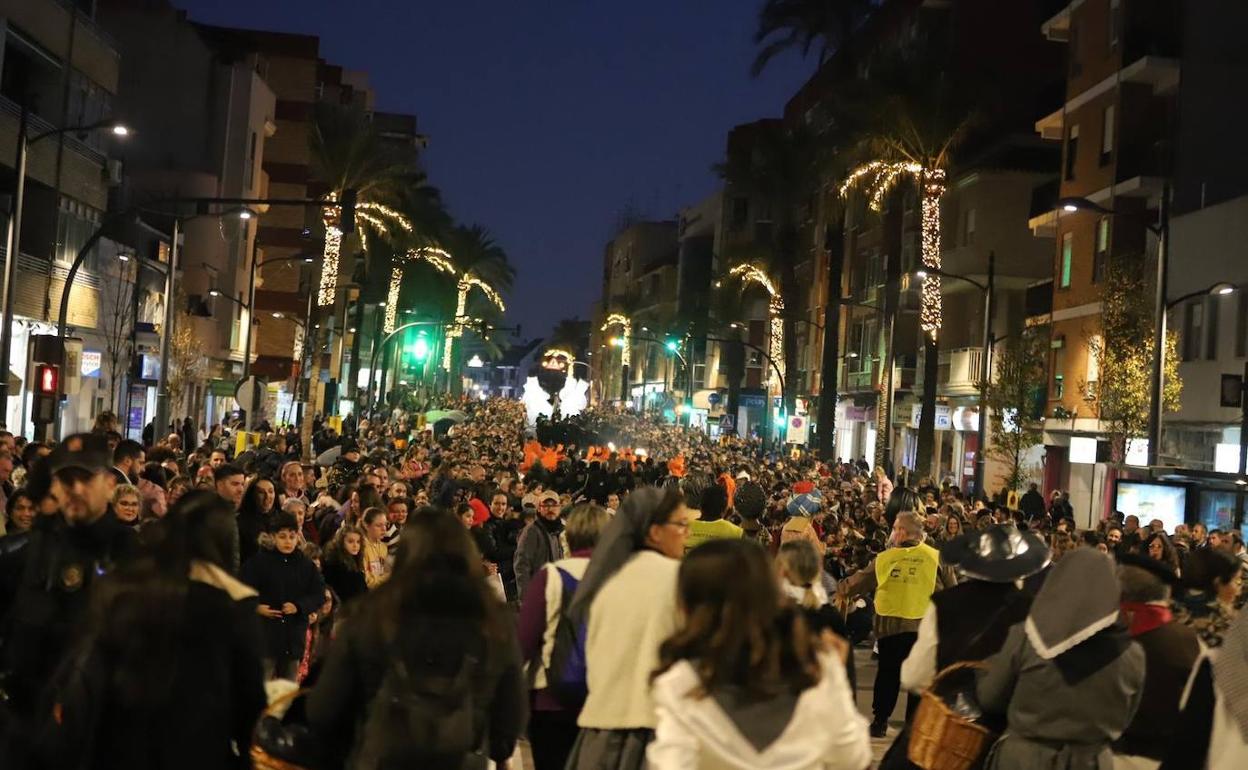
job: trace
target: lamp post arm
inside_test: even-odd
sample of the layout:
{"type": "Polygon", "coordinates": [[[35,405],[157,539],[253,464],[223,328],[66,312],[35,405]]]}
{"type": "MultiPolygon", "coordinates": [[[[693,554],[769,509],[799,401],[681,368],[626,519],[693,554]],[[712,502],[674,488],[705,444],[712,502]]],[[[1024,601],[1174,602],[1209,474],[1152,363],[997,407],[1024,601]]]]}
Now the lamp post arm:
{"type": "Polygon", "coordinates": [[[378,356],[388,343],[400,333],[412,328],[423,326],[439,326],[444,325],[446,321],[414,321],[400,326],[385,336],[374,348],[370,359],[369,376],[369,391],[368,396],[371,401],[374,390],[374,382],[377,369],[376,365],[378,356]]]}

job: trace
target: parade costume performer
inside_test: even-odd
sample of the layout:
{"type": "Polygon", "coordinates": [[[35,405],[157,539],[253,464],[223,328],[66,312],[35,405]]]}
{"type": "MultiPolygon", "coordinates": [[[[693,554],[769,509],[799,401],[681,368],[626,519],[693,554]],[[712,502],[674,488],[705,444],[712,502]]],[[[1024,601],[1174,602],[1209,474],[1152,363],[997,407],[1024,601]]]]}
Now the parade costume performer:
{"type": "Polygon", "coordinates": [[[521,398],[526,407],[528,425],[535,426],[540,416],[557,422],[560,418],[580,414],[588,405],[588,382],[576,378],[573,370],[574,356],[569,352],[551,347],[544,352],[540,363],[526,379],[521,398]]]}
{"type": "MultiPolygon", "coordinates": [[[[1008,524],[965,534],[944,544],[940,551],[941,563],[956,570],[959,581],[957,585],[934,594],[930,605],[919,625],[917,640],[901,668],[901,686],[909,692],[918,693],[930,686],[937,673],[957,662],[983,660],[999,651],[1011,627],[1026,619],[1033,597],[1022,588],[1022,580],[1047,568],[1052,554],[1039,536],[1008,524]]],[[[906,757],[911,733],[907,727],[900,734],[880,764],[882,770],[915,768],[906,757]]]]}
{"type": "Polygon", "coordinates": [[[1012,627],[1001,650],[986,661],[986,669],[978,672],[977,697],[985,713],[1005,714],[1009,725],[987,759],[986,770],[1106,770],[1112,766],[1111,743],[1124,732],[1139,704],[1145,678],[1145,654],[1120,621],[1119,588],[1112,559],[1094,549],[1081,548],[1065,553],[1050,572],[1032,605],[1026,620],[1012,627]]]}

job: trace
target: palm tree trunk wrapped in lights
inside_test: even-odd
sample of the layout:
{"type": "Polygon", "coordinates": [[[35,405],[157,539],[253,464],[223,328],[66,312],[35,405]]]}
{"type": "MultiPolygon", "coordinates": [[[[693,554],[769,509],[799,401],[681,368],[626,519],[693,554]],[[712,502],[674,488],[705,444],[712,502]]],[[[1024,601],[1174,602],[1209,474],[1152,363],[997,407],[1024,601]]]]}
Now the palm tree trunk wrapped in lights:
{"type": "Polygon", "coordinates": [[[440,272],[455,276],[457,272],[449,253],[438,247],[429,246],[409,250],[392,265],[388,291],[384,325],[384,332],[388,334],[397,329],[397,317],[401,285],[406,265],[412,262],[423,261],[433,266],[440,272]]]}
{"type": "Polygon", "coordinates": [[[450,372],[452,368],[455,340],[462,336],[464,328],[470,320],[467,316],[467,303],[469,292],[473,287],[479,288],[489,301],[501,312],[505,312],[505,307],[501,297],[489,284],[470,274],[464,274],[459,280],[457,286],[458,291],[456,311],[454,319],[447,332],[447,342],[444,348],[442,365],[444,370],[450,372]]]}
{"type": "Polygon", "coordinates": [[[921,328],[934,344],[942,324],[941,266],[941,224],[940,201],[946,189],[946,171],[941,168],[924,168],[920,173],[920,182],[922,191],[921,208],[922,213],[921,258],[927,272],[921,291],[920,320],[921,328]]]}
{"type": "MultiPolygon", "coordinates": [[[[773,360],[782,378],[785,371],[784,340],[784,322],[783,315],[785,307],[784,301],[771,278],[758,266],[746,262],[730,269],[730,275],[739,278],[746,284],[754,283],[762,287],[767,291],[769,299],[769,325],[768,354],[773,360]]],[[[776,381],[775,372],[768,368],[767,383],[780,387],[781,383],[776,381]]]]}
{"type": "Polygon", "coordinates": [[[599,330],[604,332],[611,328],[616,326],[620,327],[621,333],[619,340],[621,371],[621,401],[628,401],[629,375],[631,368],[631,351],[632,321],[628,316],[618,312],[609,314],[599,330]]]}

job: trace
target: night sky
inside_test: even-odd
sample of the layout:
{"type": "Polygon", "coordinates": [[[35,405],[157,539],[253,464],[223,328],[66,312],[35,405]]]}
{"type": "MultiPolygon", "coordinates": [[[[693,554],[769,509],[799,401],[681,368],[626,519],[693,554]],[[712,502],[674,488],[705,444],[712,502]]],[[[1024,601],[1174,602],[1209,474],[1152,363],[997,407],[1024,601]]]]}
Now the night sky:
{"type": "Polygon", "coordinates": [[[630,206],[648,217],[667,218],[712,192],[717,182],[709,167],[721,158],[727,131],[735,124],[777,114],[815,66],[794,53],[781,56],[757,80],[749,77],[756,10],[763,0],[635,0],[625,3],[596,0],[453,0],[413,2],[389,0],[171,0],[195,20],[215,24],[319,35],[322,57],[347,69],[367,71],[380,110],[413,113],[430,140],[424,163],[458,221],[485,225],[510,255],[519,275],[508,301],[508,322],[523,324],[524,337],[546,334],[560,317],[586,317],[600,290],[602,251],[622,210],[630,206]]]}

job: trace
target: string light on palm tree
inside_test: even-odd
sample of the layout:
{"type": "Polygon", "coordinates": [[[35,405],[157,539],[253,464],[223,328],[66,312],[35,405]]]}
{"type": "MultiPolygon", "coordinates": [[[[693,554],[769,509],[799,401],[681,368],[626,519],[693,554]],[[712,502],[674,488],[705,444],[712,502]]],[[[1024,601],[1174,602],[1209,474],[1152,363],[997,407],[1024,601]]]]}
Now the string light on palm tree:
{"type": "Polygon", "coordinates": [[[921,232],[921,260],[929,274],[921,288],[920,326],[934,343],[942,324],[942,302],[939,272],[941,268],[940,200],[946,189],[946,172],[942,167],[910,161],[893,162],[873,161],[857,168],[849,174],[839,190],[843,198],[856,186],[863,186],[868,193],[871,208],[876,211],[881,210],[884,198],[900,179],[906,176],[914,178],[920,184],[922,217],[921,232]]]}
{"type": "MultiPolygon", "coordinates": [[[[783,377],[784,324],[783,317],[785,305],[783,299],[771,278],[758,265],[743,263],[732,268],[728,273],[733,277],[741,279],[746,284],[754,283],[764,288],[769,296],[769,338],[768,355],[777,361],[780,377],[783,377]]],[[[768,382],[779,384],[778,380],[773,376],[768,376],[768,382]]]]}
{"type": "Polygon", "coordinates": [[[614,326],[619,326],[622,334],[618,337],[620,341],[619,346],[621,350],[621,364],[626,367],[631,366],[631,350],[632,320],[627,316],[620,313],[611,313],[605,319],[600,331],[604,332],[614,326]]]}
{"type": "Polygon", "coordinates": [[[469,320],[467,313],[467,302],[470,290],[474,287],[480,289],[487,299],[491,303],[501,312],[505,312],[505,306],[499,293],[490,285],[470,273],[460,276],[457,286],[458,291],[456,311],[454,320],[447,330],[447,343],[444,347],[443,354],[443,369],[449,372],[452,368],[453,348],[453,340],[462,336],[464,328],[469,320]]]}
{"type": "Polygon", "coordinates": [[[455,276],[457,272],[449,252],[435,246],[427,246],[409,250],[393,264],[389,284],[384,322],[384,332],[388,334],[397,329],[397,319],[399,298],[404,268],[411,262],[423,261],[431,265],[440,272],[455,276]]]}
{"type": "MultiPolygon", "coordinates": [[[[325,230],[321,277],[318,294],[318,306],[325,307],[334,304],[338,280],[343,232],[341,228],[342,206],[326,206],[322,211],[323,223],[325,230]]],[[[365,201],[357,204],[354,214],[362,249],[367,250],[369,232],[380,235],[397,230],[410,233],[412,228],[411,222],[400,212],[374,201],[365,201]]],[[[337,193],[330,195],[330,200],[339,200],[337,193]]]]}

